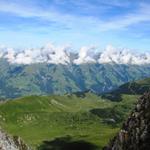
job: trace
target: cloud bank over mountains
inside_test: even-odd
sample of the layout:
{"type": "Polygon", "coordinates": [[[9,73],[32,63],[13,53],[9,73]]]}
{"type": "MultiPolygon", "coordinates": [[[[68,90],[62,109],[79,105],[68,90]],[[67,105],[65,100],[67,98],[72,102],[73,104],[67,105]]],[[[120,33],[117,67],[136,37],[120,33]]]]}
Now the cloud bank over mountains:
{"type": "Polygon", "coordinates": [[[106,63],[127,64],[139,65],[150,64],[150,53],[142,53],[144,54],[138,53],[134,53],[127,49],[124,49],[116,48],[110,45],[107,46],[104,51],[100,51],[98,52],[96,48],[91,46],[92,47],[81,47],[78,53],[73,52],[72,53],[69,46],[58,47],[52,44],[47,44],[46,46],[39,48],[35,48],[27,49],[20,51],[18,51],[12,48],[8,48],[4,46],[0,46],[0,59],[6,59],[9,63],[16,64],[22,64],[26,65],[34,63],[42,63],[57,64],[61,64],[65,65],[70,64],[74,64],[78,65],[88,63],[97,63],[102,64],[106,63]]]}

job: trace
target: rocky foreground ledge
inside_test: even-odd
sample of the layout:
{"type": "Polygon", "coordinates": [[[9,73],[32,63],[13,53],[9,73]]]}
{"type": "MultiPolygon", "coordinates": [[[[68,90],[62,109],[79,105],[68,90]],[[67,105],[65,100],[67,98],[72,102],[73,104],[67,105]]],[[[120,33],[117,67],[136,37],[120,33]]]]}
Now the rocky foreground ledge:
{"type": "Polygon", "coordinates": [[[124,123],[121,130],[115,138],[109,142],[111,143],[103,149],[106,150],[150,150],[150,92],[146,93],[145,93],[139,100],[135,108],[132,112],[128,118],[124,123]]]}
{"type": "Polygon", "coordinates": [[[30,148],[26,145],[24,143],[19,137],[15,136],[16,137],[12,137],[8,136],[5,132],[4,134],[4,131],[0,130],[0,150],[30,150],[30,148]]]}

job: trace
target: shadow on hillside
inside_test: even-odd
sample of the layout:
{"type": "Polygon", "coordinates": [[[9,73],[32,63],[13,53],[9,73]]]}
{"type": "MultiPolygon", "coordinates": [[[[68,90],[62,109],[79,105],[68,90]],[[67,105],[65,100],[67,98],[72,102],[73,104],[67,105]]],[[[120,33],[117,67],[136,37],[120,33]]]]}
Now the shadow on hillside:
{"type": "Polygon", "coordinates": [[[102,98],[111,100],[112,101],[116,101],[117,102],[122,101],[122,99],[121,94],[117,93],[114,92],[113,94],[113,92],[111,93],[102,94],[102,98]]]}
{"type": "Polygon", "coordinates": [[[110,125],[115,126],[119,123],[123,121],[125,118],[124,118],[125,116],[123,110],[124,109],[120,106],[121,107],[117,106],[115,106],[111,108],[95,108],[90,110],[91,113],[103,119],[103,122],[110,125]]]}
{"type": "Polygon", "coordinates": [[[76,141],[72,140],[73,139],[69,136],[65,136],[67,137],[63,137],[57,138],[51,141],[43,141],[42,146],[41,144],[38,148],[38,150],[98,150],[98,147],[88,142],[81,140],[76,141]]]}

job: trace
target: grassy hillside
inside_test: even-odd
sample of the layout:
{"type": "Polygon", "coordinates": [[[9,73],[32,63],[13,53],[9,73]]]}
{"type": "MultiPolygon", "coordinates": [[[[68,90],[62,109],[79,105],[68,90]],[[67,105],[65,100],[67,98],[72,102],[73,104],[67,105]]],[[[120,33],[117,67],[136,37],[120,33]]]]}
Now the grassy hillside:
{"type": "Polygon", "coordinates": [[[104,99],[100,96],[95,95],[89,92],[82,94],[75,94],[59,96],[54,95],[50,96],[31,96],[5,102],[0,104],[0,125],[9,133],[13,135],[17,135],[21,137],[26,143],[35,148],[40,147],[41,150],[45,145],[45,140],[49,141],[48,143],[55,148],[56,145],[53,143],[63,143],[67,137],[68,138],[74,141],[84,141],[99,147],[99,149],[105,145],[109,140],[118,130],[122,121],[132,108],[138,96],[134,95],[121,95],[123,101],[117,102],[113,102],[107,99],[104,99]]]}
{"type": "Polygon", "coordinates": [[[119,87],[116,92],[118,93],[133,94],[143,94],[145,92],[150,90],[150,78],[147,78],[143,80],[139,80],[132,82],[127,83],[119,87]]]}
{"type": "Polygon", "coordinates": [[[150,91],[150,78],[146,78],[142,80],[138,80],[133,82],[129,82],[120,86],[120,87],[115,90],[114,90],[111,92],[103,94],[103,98],[107,98],[113,101],[121,101],[122,99],[121,95],[124,94],[135,95],[139,95],[144,93],[150,91]]]}

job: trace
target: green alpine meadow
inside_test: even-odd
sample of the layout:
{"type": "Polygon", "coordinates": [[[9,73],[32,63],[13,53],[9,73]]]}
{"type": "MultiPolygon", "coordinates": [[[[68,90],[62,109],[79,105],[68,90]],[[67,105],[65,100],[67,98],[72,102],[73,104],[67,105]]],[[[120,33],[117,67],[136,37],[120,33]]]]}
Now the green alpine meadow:
{"type": "Polygon", "coordinates": [[[133,107],[139,95],[121,94],[122,101],[112,101],[101,96],[94,94],[90,92],[84,93],[67,94],[62,96],[57,95],[43,96],[31,96],[7,101],[0,104],[0,116],[1,120],[0,124],[2,128],[8,132],[9,134],[21,137],[28,145],[35,149],[42,149],[42,145],[44,145],[44,141],[53,141],[60,138],[60,140],[64,138],[69,137],[74,141],[78,141],[82,140],[90,143],[96,146],[100,149],[109,142],[110,139],[116,134],[119,129],[122,122],[126,117],[130,111],[133,107]]]}

